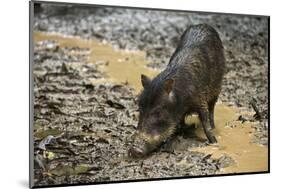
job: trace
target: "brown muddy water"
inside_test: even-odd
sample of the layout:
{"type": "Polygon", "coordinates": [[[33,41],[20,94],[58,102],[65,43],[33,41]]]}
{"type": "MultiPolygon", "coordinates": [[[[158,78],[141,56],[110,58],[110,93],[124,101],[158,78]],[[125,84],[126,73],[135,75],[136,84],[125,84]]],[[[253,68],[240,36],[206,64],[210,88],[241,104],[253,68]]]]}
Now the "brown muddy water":
{"type": "MultiPolygon", "coordinates": [[[[239,115],[249,115],[254,113],[248,112],[244,112],[235,107],[226,106],[222,104],[217,104],[215,111],[215,120],[216,128],[214,131],[215,137],[216,135],[219,144],[209,145],[205,147],[197,147],[190,150],[204,153],[208,154],[212,154],[212,158],[219,158],[225,154],[233,158],[236,163],[232,166],[227,167],[222,170],[223,173],[253,172],[266,171],[268,170],[268,148],[264,146],[257,144],[252,141],[255,133],[255,129],[251,127],[252,122],[248,122],[241,123],[241,121],[237,121],[239,115]]],[[[197,136],[202,138],[206,138],[202,128],[199,124],[198,116],[189,116],[186,120],[189,124],[193,123],[198,126],[196,132],[197,136]]]]}
{"type": "Polygon", "coordinates": [[[39,32],[34,32],[34,41],[49,40],[53,40],[58,42],[61,47],[71,47],[88,48],[89,50],[88,54],[89,56],[88,62],[91,63],[97,64],[99,68],[99,71],[103,72],[107,77],[104,79],[93,79],[93,83],[104,83],[108,82],[120,84],[123,83],[127,83],[136,90],[137,94],[142,88],[140,81],[141,74],[144,73],[150,77],[155,76],[160,71],[144,66],[149,63],[145,58],[145,53],[140,51],[122,51],[115,49],[109,44],[105,42],[103,43],[93,40],[86,40],[76,37],[64,36],[57,34],[47,34],[39,32]]]}
{"type": "MultiPolygon", "coordinates": [[[[248,112],[232,106],[228,106],[220,103],[216,106],[215,113],[215,120],[216,128],[214,132],[217,137],[218,144],[213,145],[209,145],[205,147],[198,147],[190,149],[192,151],[201,152],[207,154],[212,154],[212,158],[219,158],[224,155],[230,156],[236,163],[232,166],[227,167],[222,170],[222,173],[248,172],[267,171],[268,169],[268,148],[265,146],[259,145],[253,142],[256,130],[251,126],[256,123],[247,121],[243,123],[238,120],[239,115],[253,115],[255,112],[248,112]]],[[[88,57],[88,63],[98,65],[98,70],[106,76],[102,79],[92,79],[92,83],[106,83],[127,84],[135,89],[137,95],[141,90],[140,75],[145,74],[151,77],[155,76],[160,70],[153,69],[146,66],[149,62],[145,59],[145,53],[140,51],[128,51],[115,49],[109,44],[105,42],[102,43],[95,40],[87,40],[76,37],[68,36],[64,36],[57,34],[49,34],[38,32],[34,32],[34,41],[51,40],[58,42],[60,47],[76,47],[88,49],[87,53],[88,57]]],[[[188,124],[194,123],[197,127],[196,133],[199,138],[206,138],[196,116],[190,116],[185,119],[188,124]]]]}

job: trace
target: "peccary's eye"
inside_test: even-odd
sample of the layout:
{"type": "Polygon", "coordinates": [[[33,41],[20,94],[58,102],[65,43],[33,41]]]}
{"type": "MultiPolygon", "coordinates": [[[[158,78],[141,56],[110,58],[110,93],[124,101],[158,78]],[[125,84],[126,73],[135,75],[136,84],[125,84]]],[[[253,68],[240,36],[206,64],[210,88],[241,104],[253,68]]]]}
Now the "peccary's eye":
{"type": "Polygon", "coordinates": [[[139,113],[142,114],[143,114],[143,110],[142,109],[138,109],[139,113]]]}

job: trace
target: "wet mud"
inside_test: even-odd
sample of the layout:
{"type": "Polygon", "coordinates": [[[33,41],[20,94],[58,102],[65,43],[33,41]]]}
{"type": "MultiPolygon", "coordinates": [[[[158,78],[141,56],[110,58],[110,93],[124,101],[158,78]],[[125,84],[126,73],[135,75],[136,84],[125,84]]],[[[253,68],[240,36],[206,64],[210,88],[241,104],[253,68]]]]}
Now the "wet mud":
{"type": "MultiPolygon", "coordinates": [[[[259,117],[250,105],[242,104],[250,99],[240,98],[238,103],[232,96],[240,84],[234,82],[240,77],[251,77],[244,71],[238,74],[237,70],[229,67],[221,96],[215,110],[215,127],[214,132],[217,137],[218,144],[210,145],[203,132],[196,115],[186,117],[186,127],[179,131],[158,149],[144,159],[132,159],[127,156],[127,151],[133,142],[132,137],[136,129],[138,118],[137,96],[142,89],[140,82],[140,75],[144,74],[153,77],[163,69],[162,61],[166,61],[171,51],[166,49],[168,42],[152,49],[142,48],[135,48],[131,40],[124,46],[120,48],[116,41],[108,38],[106,30],[104,35],[88,37],[81,33],[75,33],[52,29],[52,20],[61,19],[60,15],[55,14],[47,19],[49,23],[48,28],[40,28],[45,21],[44,12],[36,16],[34,36],[34,59],[33,64],[34,86],[34,168],[35,185],[39,186],[57,184],[71,184],[122,180],[177,177],[235,173],[240,172],[256,172],[268,170],[268,151],[267,142],[268,136],[267,125],[267,106],[266,101],[259,101],[265,97],[257,98],[256,106],[260,112],[259,117]],[[163,57],[160,53],[165,52],[163,57]]],[[[263,77],[263,69],[267,67],[263,64],[255,70],[260,70],[259,76],[263,77]]],[[[86,9],[87,14],[104,15],[102,11],[93,13],[86,9]]],[[[265,81],[260,81],[257,76],[255,83],[261,84],[265,81]]],[[[223,34],[223,41],[226,34],[232,36],[232,32],[223,34]]],[[[230,48],[226,43],[226,52],[230,48]]],[[[266,90],[267,88],[262,89],[259,85],[258,90],[266,90]]],[[[228,62],[233,60],[227,56],[228,62]]],[[[68,19],[62,22],[67,23],[68,19]]],[[[70,10],[67,14],[72,14],[70,10]]],[[[232,48],[232,52],[237,52],[232,48]]]]}
{"type": "Polygon", "coordinates": [[[86,175],[87,182],[122,179],[139,179],[143,178],[194,175],[262,171],[267,171],[267,147],[259,145],[253,141],[255,130],[252,126],[255,122],[242,122],[237,118],[242,115],[253,116],[253,112],[242,112],[237,108],[227,106],[221,103],[216,107],[215,116],[216,127],[215,132],[219,143],[215,145],[209,145],[195,116],[186,117],[187,131],[178,134],[147,158],[140,160],[134,160],[127,157],[127,150],[132,141],[131,137],[136,128],[137,118],[138,113],[135,99],[141,87],[139,83],[140,73],[153,75],[160,71],[146,67],[148,62],[140,51],[128,52],[115,49],[109,44],[105,44],[92,40],[87,40],[75,37],[35,32],[34,35],[36,55],[41,54],[53,56],[57,53],[64,53],[62,57],[69,56],[69,60],[58,60],[57,71],[48,71],[48,60],[56,57],[50,57],[42,62],[37,62],[42,65],[35,66],[34,73],[39,85],[42,80],[41,86],[35,86],[35,113],[34,135],[37,145],[36,156],[36,163],[43,171],[38,179],[38,183],[64,183],[58,179],[69,178],[75,183],[75,176],[81,178],[86,175]],[[118,170],[122,167],[138,173],[130,176],[118,170]],[[160,174],[152,165],[157,162],[158,166],[168,170],[160,174]],[[103,172],[113,166],[117,166],[114,173],[103,172]],[[203,166],[199,168],[196,162],[191,163],[196,159],[203,161],[203,166]],[[92,69],[93,75],[87,75],[89,65],[92,69]],[[124,79],[123,75],[125,68],[129,74],[124,79]],[[167,169],[168,161],[174,168],[167,169]],[[111,120],[111,115],[115,115],[117,120],[111,120]],[[59,84],[51,85],[56,79],[59,84]],[[80,57],[73,61],[71,57],[80,57]],[[93,161],[97,158],[102,158],[97,162],[93,161]],[[111,63],[118,66],[112,68],[111,63]],[[110,73],[114,68],[116,73],[110,73]],[[103,65],[99,62],[108,62],[103,65]],[[86,152],[81,152],[81,147],[86,152]],[[97,163],[103,166],[97,167],[97,163]],[[146,163],[144,169],[142,163],[146,163]],[[113,57],[108,57],[112,53],[113,57]],[[80,83],[77,87],[76,82],[80,83]],[[116,91],[118,95],[114,95],[116,91]]]}
{"type": "Polygon", "coordinates": [[[112,45],[105,43],[107,42],[101,43],[95,40],[89,40],[83,39],[76,37],[70,37],[64,36],[57,34],[44,34],[39,32],[35,32],[35,41],[46,40],[56,40],[61,47],[76,47],[89,49],[86,53],[88,57],[87,62],[94,64],[98,67],[99,71],[104,74],[107,78],[96,79],[92,79],[93,83],[104,83],[108,82],[115,83],[119,84],[126,83],[135,89],[136,93],[139,93],[142,89],[140,81],[140,76],[143,72],[148,75],[146,76],[153,77],[158,74],[161,70],[154,69],[147,66],[149,63],[145,56],[145,53],[140,51],[123,51],[113,48],[112,45]]]}
{"type": "MultiPolygon", "coordinates": [[[[218,144],[210,145],[203,147],[197,147],[190,150],[208,154],[212,154],[212,158],[219,158],[225,155],[230,156],[234,161],[232,165],[231,165],[220,170],[224,173],[254,172],[267,171],[268,169],[268,147],[255,143],[253,139],[255,135],[255,129],[253,128],[253,124],[257,124],[257,122],[242,122],[238,120],[238,117],[242,115],[249,115],[254,116],[253,112],[244,112],[235,107],[226,106],[222,104],[217,104],[215,111],[215,120],[216,128],[214,131],[215,136],[217,136],[218,144]]],[[[198,117],[188,117],[186,121],[189,124],[195,124],[197,128],[196,132],[197,136],[206,139],[205,135],[202,128],[199,124],[198,117]]]]}

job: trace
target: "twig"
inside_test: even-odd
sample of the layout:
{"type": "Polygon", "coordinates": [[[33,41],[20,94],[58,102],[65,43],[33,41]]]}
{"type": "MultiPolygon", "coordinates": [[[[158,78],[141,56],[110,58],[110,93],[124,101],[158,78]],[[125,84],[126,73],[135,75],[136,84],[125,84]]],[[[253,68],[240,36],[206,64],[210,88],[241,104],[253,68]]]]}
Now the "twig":
{"type": "Polygon", "coordinates": [[[250,104],[256,113],[255,116],[254,114],[255,119],[259,120],[262,119],[262,116],[256,105],[256,100],[253,98],[251,102],[250,103],[250,104]]]}

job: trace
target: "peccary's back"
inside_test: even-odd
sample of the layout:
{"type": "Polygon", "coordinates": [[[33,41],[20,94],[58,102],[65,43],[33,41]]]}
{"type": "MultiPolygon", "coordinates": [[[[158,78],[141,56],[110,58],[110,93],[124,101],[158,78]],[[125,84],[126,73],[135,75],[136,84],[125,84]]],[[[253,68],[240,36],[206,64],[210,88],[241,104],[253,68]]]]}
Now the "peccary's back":
{"type": "Polygon", "coordinates": [[[222,44],[218,34],[215,29],[210,26],[206,24],[198,24],[200,25],[195,25],[188,27],[182,35],[176,51],[175,53],[179,50],[185,47],[191,46],[195,44],[206,43],[215,43],[216,45],[217,46],[222,47],[222,44]]]}
{"type": "MultiPolygon", "coordinates": [[[[189,63],[183,61],[183,58],[195,58],[191,56],[193,51],[197,49],[197,51],[200,47],[202,52],[203,50],[207,51],[211,51],[210,50],[214,53],[208,55],[216,55],[223,56],[223,48],[222,43],[218,34],[215,29],[210,26],[206,24],[198,24],[200,25],[195,25],[188,27],[182,35],[179,43],[174,53],[173,54],[167,67],[182,64],[189,63]]],[[[222,67],[224,64],[224,56],[223,59],[223,63],[222,67]]]]}
{"type": "Polygon", "coordinates": [[[165,79],[172,78],[175,80],[175,94],[180,102],[179,103],[187,102],[189,104],[199,105],[202,103],[207,102],[217,97],[220,92],[225,66],[225,61],[222,43],[216,30],[210,26],[205,24],[201,24],[199,25],[191,26],[185,31],[177,48],[172,56],[166,69],[160,74],[159,78],[165,79]]]}

